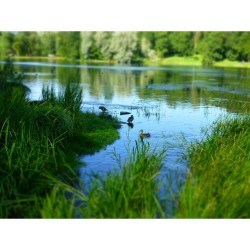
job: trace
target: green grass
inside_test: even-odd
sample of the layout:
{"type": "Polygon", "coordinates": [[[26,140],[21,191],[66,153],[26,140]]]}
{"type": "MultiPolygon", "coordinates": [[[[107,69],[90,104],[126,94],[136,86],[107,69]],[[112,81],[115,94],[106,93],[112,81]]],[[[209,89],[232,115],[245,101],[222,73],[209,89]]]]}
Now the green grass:
{"type": "Polygon", "coordinates": [[[224,60],[219,62],[214,62],[213,66],[218,67],[231,67],[246,68],[250,68],[250,64],[249,62],[245,62],[231,61],[227,59],[224,60]]]}
{"type": "Polygon", "coordinates": [[[57,97],[53,89],[43,89],[43,100],[38,102],[30,102],[25,99],[25,90],[20,79],[13,71],[9,64],[0,72],[0,87],[1,91],[0,96],[0,176],[1,180],[0,187],[0,218],[30,218],[49,217],[53,216],[58,217],[70,217],[75,210],[72,207],[74,203],[74,197],[80,187],[76,170],[79,165],[77,157],[79,153],[89,153],[99,149],[114,141],[119,136],[117,130],[119,126],[118,120],[110,116],[90,114],[81,112],[82,99],[82,92],[76,85],[67,85],[65,89],[57,97]],[[58,206],[57,212],[52,213],[53,206],[58,206]],[[66,198],[66,193],[71,193],[72,199],[66,198]],[[103,140],[97,146],[96,143],[99,139],[103,140]],[[87,136],[88,144],[84,143],[87,136]],[[92,148],[88,145],[93,145],[92,148]],[[61,208],[65,206],[64,210],[61,208]]]}
{"type": "Polygon", "coordinates": [[[78,146],[80,151],[85,154],[90,154],[95,152],[106,147],[107,145],[112,143],[119,138],[119,134],[117,130],[120,126],[117,119],[108,115],[104,114],[96,115],[92,113],[87,112],[82,114],[79,118],[80,122],[79,121],[78,134],[75,136],[73,141],[79,140],[78,146]]]}
{"type": "Polygon", "coordinates": [[[193,55],[195,56],[184,57],[174,56],[161,59],[151,60],[147,60],[149,59],[144,60],[144,63],[147,65],[156,65],[154,64],[163,65],[185,65],[202,66],[202,57],[199,55],[193,55]]]}
{"type": "Polygon", "coordinates": [[[120,169],[116,171],[112,171],[105,177],[97,177],[91,188],[88,192],[88,199],[81,215],[85,218],[149,218],[166,217],[164,209],[158,196],[159,188],[159,183],[156,179],[162,166],[162,162],[165,157],[166,152],[165,149],[159,151],[150,149],[150,145],[139,140],[136,145],[130,153],[128,159],[120,169]]]}
{"type": "MultiPolygon", "coordinates": [[[[155,65],[155,64],[164,66],[165,65],[174,65],[193,66],[202,66],[203,64],[203,57],[200,55],[192,55],[194,56],[181,57],[177,56],[173,56],[161,59],[157,58],[159,59],[152,60],[146,59],[142,62],[147,65],[155,65]]],[[[250,63],[249,62],[245,62],[231,61],[227,59],[225,59],[225,60],[217,62],[213,62],[212,66],[217,67],[237,67],[248,68],[250,67],[250,63]]]]}
{"type": "MultiPolygon", "coordinates": [[[[146,59],[139,59],[146,65],[163,65],[161,66],[169,65],[173,65],[194,66],[202,66],[203,64],[203,57],[200,55],[194,55],[192,56],[181,57],[179,56],[171,56],[166,58],[146,59]]],[[[212,66],[217,67],[227,67],[246,68],[250,68],[250,63],[248,62],[231,61],[227,59],[224,59],[226,60],[215,62],[213,62],[212,66]]],[[[67,58],[59,57],[54,56],[56,57],[28,56],[16,56],[12,58],[18,60],[48,60],[52,59],[58,61],[67,61],[67,58]]],[[[103,60],[87,59],[89,60],[74,60],[77,62],[81,62],[97,64],[106,64],[115,65],[117,64],[113,61],[103,60]]]]}
{"type": "Polygon", "coordinates": [[[47,56],[15,56],[11,57],[11,59],[18,60],[48,60],[63,61],[65,60],[65,58],[60,56],[51,56],[53,57],[47,56]]]}
{"type": "Polygon", "coordinates": [[[250,159],[250,115],[237,118],[229,118],[215,123],[212,129],[211,134],[209,133],[204,141],[195,143],[189,147],[189,156],[191,169],[191,173],[187,180],[186,184],[183,191],[180,196],[179,205],[179,210],[176,215],[177,218],[250,218],[250,212],[250,159]]]}

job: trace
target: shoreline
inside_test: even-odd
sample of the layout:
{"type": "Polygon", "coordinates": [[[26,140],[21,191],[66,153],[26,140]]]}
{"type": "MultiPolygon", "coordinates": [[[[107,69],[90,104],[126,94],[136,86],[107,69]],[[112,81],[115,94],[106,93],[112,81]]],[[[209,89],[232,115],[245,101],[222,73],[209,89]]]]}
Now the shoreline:
{"type": "MultiPolygon", "coordinates": [[[[160,59],[151,60],[147,59],[143,59],[140,65],[145,66],[156,66],[154,65],[161,66],[187,66],[206,67],[206,66],[202,64],[202,60],[201,56],[181,57],[180,57],[175,56],[171,57],[160,59]]],[[[114,62],[116,61],[100,60],[94,60],[96,59],[88,60],[79,60],[81,59],[73,60],[68,58],[53,56],[46,56],[48,57],[40,56],[14,56],[8,59],[17,60],[35,60],[58,61],[65,62],[90,63],[98,64],[113,65],[119,65],[121,64],[114,62]]],[[[246,68],[250,68],[250,62],[244,62],[224,60],[222,61],[214,62],[213,65],[209,66],[210,67],[217,67],[246,68]]],[[[138,65],[138,63],[133,63],[130,65],[138,65]]]]}

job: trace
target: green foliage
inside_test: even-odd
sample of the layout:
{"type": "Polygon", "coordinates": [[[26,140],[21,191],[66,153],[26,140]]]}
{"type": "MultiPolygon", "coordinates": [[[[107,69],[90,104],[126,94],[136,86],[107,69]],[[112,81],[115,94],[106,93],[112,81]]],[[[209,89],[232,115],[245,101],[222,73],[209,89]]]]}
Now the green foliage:
{"type": "Polygon", "coordinates": [[[94,37],[96,46],[100,52],[100,55],[97,57],[94,58],[99,59],[108,59],[108,60],[112,59],[112,54],[113,54],[111,50],[110,51],[110,46],[112,35],[112,33],[110,32],[95,32],[94,37]]]}
{"type": "Polygon", "coordinates": [[[18,32],[14,33],[8,32],[0,32],[0,57],[3,58],[12,54],[20,56],[43,56],[54,55],[64,57],[65,59],[76,60],[80,59],[85,60],[105,60],[109,62],[128,63],[139,62],[145,59],[153,60],[165,58],[171,56],[177,56],[184,57],[196,54],[203,57],[203,65],[211,65],[214,63],[225,59],[239,61],[250,61],[250,47],[249,42],[250,36],[250,32],[166,32],[107,32],[18,32]]]}
{"type": "Polygon", "coordinates": [[[203,64],[206,65],[212,65],[214,61],[219,61],[225,58],[225,46],[224,48],[225,40],[225,32],[204,32],[203,34],[203,38],[198,48],[199,53],[203,55],[203,64]]]}
{"type": "Polygon", "coordinates": [[[40,43],[40,39],[37,32],[17,32],[19,33],[15,34],[13,44],[13,49],[15,54],[21,56],[19,55],[31,56],[35,56],[40,54],[40,49],[41,45],[40,43]]]}
{"type": "Polygon", "coordinates": [[[215,123],[213,128],[204,141],[196,143],[190,146],[189,156],[191,168],[191,172],[184,189],[180,197],[179,206],[179,210],[175,217],[182,218],[250,218],[249,210],[250,202],[250,187],[249,189],[250,175],[250,139],[249,135],[250,129],[250,118],[247,116],[242,118],[233,118],[215,123]]]}
{"type": "Polygon", "coordinates": [[[131,63],[133,59],[135,50],[136,50],[137,46],[137,37],[135,32],[114,32],[112,38],[110,48],[112,52],[114,55],[113,57],[115,61],[122,63],[131,63]]]}
{"type": "Polygon", "coordinates": [[[94,42],[94,32],[81,32],[80,37],[81,35],[81,46],[80,51],[81,49],[81,55],[82,59],[93,59],[92,55],[93,47],[92,49],[94,42]]]}
{"type": "Polygon", "coordinates": [[[28,33],[21,32],[17,34],[16,33],[13,45],[13,49],[14,49],[16,55],[27,55],[28,53],[28,40],[26,34],[28,33]]]}
{"type": "Polygon", "coordinates": [[[43,32],[45,33],[40,34],[42,33],[39,34],[41,41],[41,55],[44,56],[52,55],[56,55],[56,33],[54,32],[43,32]]]}
{"type": "Polygon", "coordinates": [[[110,46],[110,42],[111,32],[81,32],[81,56],[83,60],[88,59],[95,59],[99,60],[104,59],[111,59],[112,54],[111,53],[110,46]]]}
{"type": "Polygon", "coordinates": [[[167,32],[157,32],[155,35],[155,49],[157,53],[158,57],[163,58],[172,54],[172,46],[170,42],[169,33],[167,32]]]}
{"type": "MultiPolygon", "coordinates": [[[[44,99],[40,101],[28,102],[25,98],[25,90],[23,87],[21,78],[14,73],[11,65],[6,64],[0,74],[1,78],[0,113],[0,193],[1,200],[0,207],[0,217],[5,218],[46,217],[48,218],[53,217],[58,218],[75,216],[74,199],[70,199],[64,196],[69,192],[74,196],[78,191],[77,187],[78,179],[75,169],[78,165],[77,154],[89,152],[89,145],[96,142],[97,138],[101,138],[103,144],[99,144],[92,150],[98,150],[98,146],[102,147],[107,143],[111,142],[119,136],[115,129],[119,126],[117,119],[110,117],[98,117],[92,113],[92,115],[98,122],[93,126],[93,119],[86,119],[90,116],[81,112],[82,98],[82,90],[75,85],[67,85],[64,91],[60,93],[57,97],[53,89],[43,89],[43,95],[44,99]],[[83,143],[87,136],[89,144],[83,143]],[[101,129],[105,126],[104,133],[101,129]],[[104,138],[108,133],[108,139],[104,138]],[[88,133],[93,135],[88,137],[88,133]],[[90,131],[87,130],[91,127],[90,131]]],[[[81,198],[85,196],[82,193],[81,198]]]]}
{"type": "Polygon", "coordinates": [[[171,32],[169,36],[170,43],[172,48],[172,54],[182,56],[189,56],[193,54],[194,52],[193,33],[191,32],[171,32]]]}
{"type": "Polygon", "coordinates": [[[5,58],[9,57],[13,52],[12,47],[14,36],[14,34],[9,32],[1,32],[0,35],[0,58],[4,59],[5,58]]]}
{"type": "Polygon", "coordinates": [[[113,59],[119,63],[130,63],[135,56],[136,51],[137,47],[137,37],[136,32],[81,32],[81,47],[82,55],[83,59],[104,59],[111,60],[113,59]]]}
{"type": "Polygon", "coordinates": [[[238,36],[238,40],[240,51],[240,56],[239,60],[250,61],[250,45],[249,41],[250,37],[250,32],[241,32],[239,38],[238,36]]]}
{"type": "Polygon", "coordinates": [[[95,181],[92,187],[88,192],[88,200],[85,207],[83,209],[83,217],[92,218],[150,218],[165,217],[164,209],[160,203],[158,196],[159,187],[156,178],[161,168],[163,160],[165,156],[165,150],[158,151],[156,150],[150,150],[150,145],[142,142],[138,142],[130,154],[129,159],[119,171],[113,171],[108,174],[107,177],[97,177],[96,183],[95,181]]]}
{"type": "Polygon", "coordinates": [[[238,39],[240,36],[240,32],[228,32],[227,34],[226,32],[225,44],[226,58],[227,58],[232,61],[236,61],[236,60],[240,59],[241,48],[239,47],[242,46],[238,43],[238,39]]]}
{"type": "Polygon", "coordinates": [[[75,60],[80,58],[80,32],[57,32],[56,35],[56,52],[58,56],[60,56],[71,59],[75,60]]]}

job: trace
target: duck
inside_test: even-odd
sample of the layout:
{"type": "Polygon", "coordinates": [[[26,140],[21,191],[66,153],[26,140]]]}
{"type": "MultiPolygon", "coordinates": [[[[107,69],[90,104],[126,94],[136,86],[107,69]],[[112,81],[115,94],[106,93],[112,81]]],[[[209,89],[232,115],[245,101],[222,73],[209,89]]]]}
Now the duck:
{"type": "Polygon", "coordinates": [[[130,123],[132,123],[133,119],[134,121],[134,116],[132,115],[128,118],[127,122],[130,123]]]}
{"type": "Polygon", "coordinates": [[[99,106],[99,109],[103,111],[104,112],[108,110],[103,106],[99,106]]]}
{"type": "Polygon", "coordinates": [[[141,139],[150,137],[152,135],[149,133],[143,133],[143,132],[142,128],[139,132],[140,132],[140,135],[139,135],[141,139]]]}

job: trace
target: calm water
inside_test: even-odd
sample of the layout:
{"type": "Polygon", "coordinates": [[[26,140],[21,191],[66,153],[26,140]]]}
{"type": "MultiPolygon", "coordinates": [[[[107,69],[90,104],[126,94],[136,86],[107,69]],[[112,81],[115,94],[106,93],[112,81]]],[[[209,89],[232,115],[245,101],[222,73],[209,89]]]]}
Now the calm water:
{"type": "Polygon", "coordinates": [[[145,132],[150,132],[152,136],[147,141],[152,146],[160,149],[163,145],[167,145],[168,151],[159,179],[171,176],[171,185],[174,192],[184,182],[187,169],[187,164],[182,157],[184,152],[180,145],[182,135],[189,142],[204,137],[202,129],[212,124],[213,121],[226,114],[236,114],[240,112],[242,104],[249,105],[250,93],[250,69],[245,69],[186,67],[153,67],[119,66],[78,65],[35,62],[15,62],[17,72],[24,72],[27,78],[24,83],[32,90],[27,97],[33,100],[40,99],[43,86],[53,84],[57,90],[67,83],[77,83],[82,87],[84,94],[84,104],[82,109],[99,113],[98,105],[104,105],[112,115],[116,115],[121,121],[126,122],[129,115],[120,116],[120,111],[127,111],[134,115],[133,129],[125,124],[119,129],[120,138],[107,148],[92,155],[82,156],[81,160],[85,163],[81,169],[81,177],[85,183],[90,183],[92,172],[102,175],[115,168],[126,159],[129,150],[133,147],[141,129],[145,132]]]}

